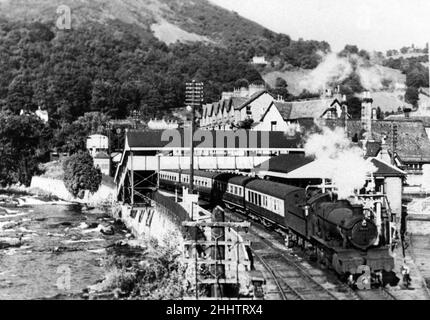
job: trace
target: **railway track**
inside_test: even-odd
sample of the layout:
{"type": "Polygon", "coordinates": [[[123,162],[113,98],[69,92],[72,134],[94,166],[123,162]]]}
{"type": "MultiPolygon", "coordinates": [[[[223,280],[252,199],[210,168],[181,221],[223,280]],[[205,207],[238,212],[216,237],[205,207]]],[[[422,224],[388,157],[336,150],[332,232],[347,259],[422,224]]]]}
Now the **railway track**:
{"type": "Polygon", "coordinates": [[[362,299],[363,300],[397,300],[397,298],[386,289],[385,288],[381,288],[379,289],[365,290],[357,291],[357,293],[362,299]]]}
{"type": "MultiPolygon", "coordinates": [[[[263,226],[258,225],[259,229],[253,223],[249,231],[256,241],[251,241],[254,245],[260,243],[265,245],[261,245],[251,249],[254,255],[267,271],[278,289],[278,293],[281,299],[285,300],[396,300],[396,297],[385,288],[360,291],[351,289],[348,285],[337,279],[332,281],[330,290],[322,284],[327,282],[326,275],[321,275],[313,274],[312,270],[306,268],[292,256],[281,248],[282,246],[276,239],[265,233],[261,234],[263,226]],[[296,280],[301,278],[302,281],[296,280]]],[[[229,211],[229,216],[235,220],[243,215],[229,211]]]]}
{"type": "MultiPolygon", "coordinates": [[[[387,289],[375,289],[363,291],[358,291],[352,290],[349,286],[338,279],[330,281],[327,281],[327,273],[315,274],[315,270],[305,268],[301,263],[297,262],[294,257],[285,251],[285,247],[280,244],[279,240],[275,239],[272,234],[277,232],[268,232],[263,225],[252,223],[250,229],[251,241],[253,244],[251,250],[254,256],[263,267],[266,281],[271,283],[275,291],[266,292],[275,299],[279,300],[397,300],[387,289]],[[325,286],[329,282],[330,289],[325,286]]],[[[232,221],[242,221],[244,217],[248,221],[248,217],[240,213],[227,210],[226,213],[232,221]]]]}

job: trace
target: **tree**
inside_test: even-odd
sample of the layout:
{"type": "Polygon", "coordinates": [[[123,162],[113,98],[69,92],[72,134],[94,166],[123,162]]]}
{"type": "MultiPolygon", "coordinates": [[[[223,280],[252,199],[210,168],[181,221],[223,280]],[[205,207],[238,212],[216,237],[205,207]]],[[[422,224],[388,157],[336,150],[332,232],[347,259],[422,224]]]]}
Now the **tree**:
{"type": "Polygon", "coordinates": [[[378,120],[383,120],[384,118],[384,114],[379,106],[378,106],[376,110],[376,116],[378,120]]]}
{"type": "Polygon", "coordinates": [[[419,92],[417,88],[415,87],[408,87],[405,94],[405,101],[411,104],[415,107],[417,106],[417,103],[419,99],[419,92]]]}
{"type": "Polygon", "coordinates": [[[42,133],[44,129],[44,125],[37,117],[29,115],[20,116],[7,112],[0,112],[0,185],[5,186],[16,183],[21,183],[26,185],[30,184],[32,176],[38,172],[38,166],[44,153],[41,147],[42,141],[42,133]]]}
{"type": "Polygon", "coordinates": [[[342,51],[338,54],[338,56],[343,57],[347,57],[353,54],[359,54],[359,50],[357,46],[355,45],[346,45],[342,51]]]}
{"type": "Polygon", "coordinates": [[[110,117],[100,112],[89,112],[86,113],[71,124],[64,124],[61,129],[57,130],[57,133],[54,139],[54,143],[55,147],[60,148],[63,152],[75,153],[86,150],[86,141],[88,136],[92,134],[105,134],[108,132],[107,128],[110,117]]]}
{"type": "Polygon", "coordinates": [[[89,190],[92,194],[98,190],[102,180],[102,175],[100,169],[94,167],[93,159],[88,152],[79,152],[66,159],[63,164],[64,176],[64,183],[68,191],[74,196],[83,199],[85,190],[89,190]]]}
{"type": "Polygon", "coordinates": [[[280,77],[277,77],[275,83],[275,88],[280,89],[285,89],[287,87],[287,83],[285,79],[280,77]]]}

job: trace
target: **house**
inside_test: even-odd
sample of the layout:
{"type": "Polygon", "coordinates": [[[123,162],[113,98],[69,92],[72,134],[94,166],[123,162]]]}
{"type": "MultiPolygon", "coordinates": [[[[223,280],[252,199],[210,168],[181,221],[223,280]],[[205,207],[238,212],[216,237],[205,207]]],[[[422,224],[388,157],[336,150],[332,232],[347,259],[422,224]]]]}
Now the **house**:
{"type": "Polygon", "coordinates": [[[254,56],[252,60],[253,65],[254,64],[263,65],[267,65],[268,63],[265,58],[264,56],[254,56]]]}
{"type": "Polygon", "coordinates": [[[270,104],[273,98],[265,89],[264,86],[256,85],[251,85],[247,88],[236,89],[232,92],[224,92],[220,101],[213,103],[203,105],[202,108],[200,123],[200,128],[207,130],[229,130],[239,127],[243,121],[260,117],[261,115],[270,104]]]}
{"type": "Polygon", "coordinates": [[[49,116],[47,111],[45,110],[41,110],[41,107],[39,106],[37,111],[35,113],[37,117],[38,115],[39,119],[40,119],[45,123],[47,123],[49,120],[49,116]]]}
{"type": "Polygon", "coordinates": [[[316,99],[288,102],[280,98],[276,99],[262,86],[251,85],[248,89],[242,88],[230,93],[223,93],[221,100],[215,103],[202,105],[202,117],[200,121],[200,128],[210,130],[228,130],[245,127],[258,131],[282,131],[289,130],[291,122],[297,122],[298,119],[309,118],[320,118],[329,119],[350,118],[347,108],[345,95],[342,97],[338,94],[333,95],[327,90],[325,94],[320,98],[316,99]]]}
{"type": "Polygon", "coordinates": [[[109,141],[107,136],[102,135],[98,134],[90,135],[87,139],[86,147],[90,154],[93,158],[100,152],[108,152],[109,146],[109,141]]]}
{"type": "Polygon", "coordinates": [[[26,111],[22,109],[21,109],[20,113],[21,117],[23,115],[31,116],[29,115],[36,115],[39,119],[45,123],[47,123],[49,120],[49,115],[47,111],[46,110],[42,110],[40,106],[38,108],[34,113],[30,111],[26,111]]]}
{"type": "Polygon", "coordinates": [[[109,155],[105,152],[98,152],[94,157],[94,165],[95,167],[100,169],[103,175],[110,176],[111,164],[111,160],[109,155]]]}
{"type": "Polygon", "coordinates": [[[345,101],[345,97],[335,96],[309,100],[286,102],[282,100],[273,100],[270,105],[254,127],[253,130],[262,131],[260,130],[283,131],[288,131],[292,129],[291,124],[296,123],[301,119],[340,119],[351,118],[347,110],[347,106],[345,101]]]}

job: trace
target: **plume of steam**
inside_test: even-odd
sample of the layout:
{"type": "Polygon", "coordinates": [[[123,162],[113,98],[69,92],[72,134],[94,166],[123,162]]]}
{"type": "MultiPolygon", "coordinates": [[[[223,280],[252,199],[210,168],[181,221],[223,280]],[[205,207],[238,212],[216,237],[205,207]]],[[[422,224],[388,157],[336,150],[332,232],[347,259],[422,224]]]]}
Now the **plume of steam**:
{"type": "Polygon", "coordinates": [[[372,163],[364,159],[362,150],[358,147],[352,145],[343,128],[337,128],[333,130],[323,126],[322,133],[310,134],[304,146],[306,155],[315,157],[320,164],[322,172],[328,172],[333,183],[336,186],[339,199],[345,199],[353,196],[356,189],[362,188],[365,184],[367,177],[376,170],[372,163]]]}
{"type": "Polygon", "coordinates": [[[298,133],[302,133],[303,130],[299,123],[287,123],[286,129],[284,133],[287,138],[295,137],[298,133]]]}
{"type": "Polygon", "coordinates": [[[300,87],[305,88],[311,92],[316,92],[324,90],[325,88],[329,88],[331,83],[336,82],[340,83],[345,79],[353,72],[353,68],[351,64],[347,58],[339,58],[336,53],[329,53],[323,57],[323,61],[302,80],[300,82],[300,87]]]}
{"type": "Polygon", "coordinates": [[[332,87],[343,82],[346,79],[354,72],[358,75],[360,82],[364,89],[371,91],[379,91],[383,89],[395,89],[394,86],[399,80],[395,73],[386,71],[389,70],[379,65],[373,65],[356,54],[352,54],[347,57],[340,57],[335,53],[330,53],[322,57],[322,61],[316,68],[306,75],[304,77],[299,83],[300,88],[306,89],[310,92],[316,93],[332,87]],[[389,88],[387,88],[387,84],[389,84],[389,88]]]}

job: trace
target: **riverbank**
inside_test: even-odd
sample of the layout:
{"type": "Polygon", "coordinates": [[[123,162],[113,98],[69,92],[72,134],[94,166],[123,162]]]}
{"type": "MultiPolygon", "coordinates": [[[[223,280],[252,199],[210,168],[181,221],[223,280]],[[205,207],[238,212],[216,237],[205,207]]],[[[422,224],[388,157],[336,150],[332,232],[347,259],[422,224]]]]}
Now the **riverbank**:
{"type": "Polygon", "coordinates": [[[115,220],[104,210],[96,209],[83,211],[83,205],[31,196],[22,190],[18,193],[14,193],[10,190],[2,190],[0,197],[0,299],[85,299],[84,292],[89,284],[93,284],[103,280],[106,272],[104,261],[110,258],[109,249],[117,243],[133,237],[123,224],[115,220]]]}
{"type": "Polygon", "coordinates": [[[54,197],[69,202],[83,204],[93,207],[104,206],[111,206],[114,198],[115,190],[115,186],[109,177],[104,177],[103,181],[96,193],[92,194],[88,191],[85,191],[85,195],[82,199],[74,197],[67,189],[62,180],[38,176],[32,178],[31,184],[27,191],[31,194],[44,197],[54,197]]]}

